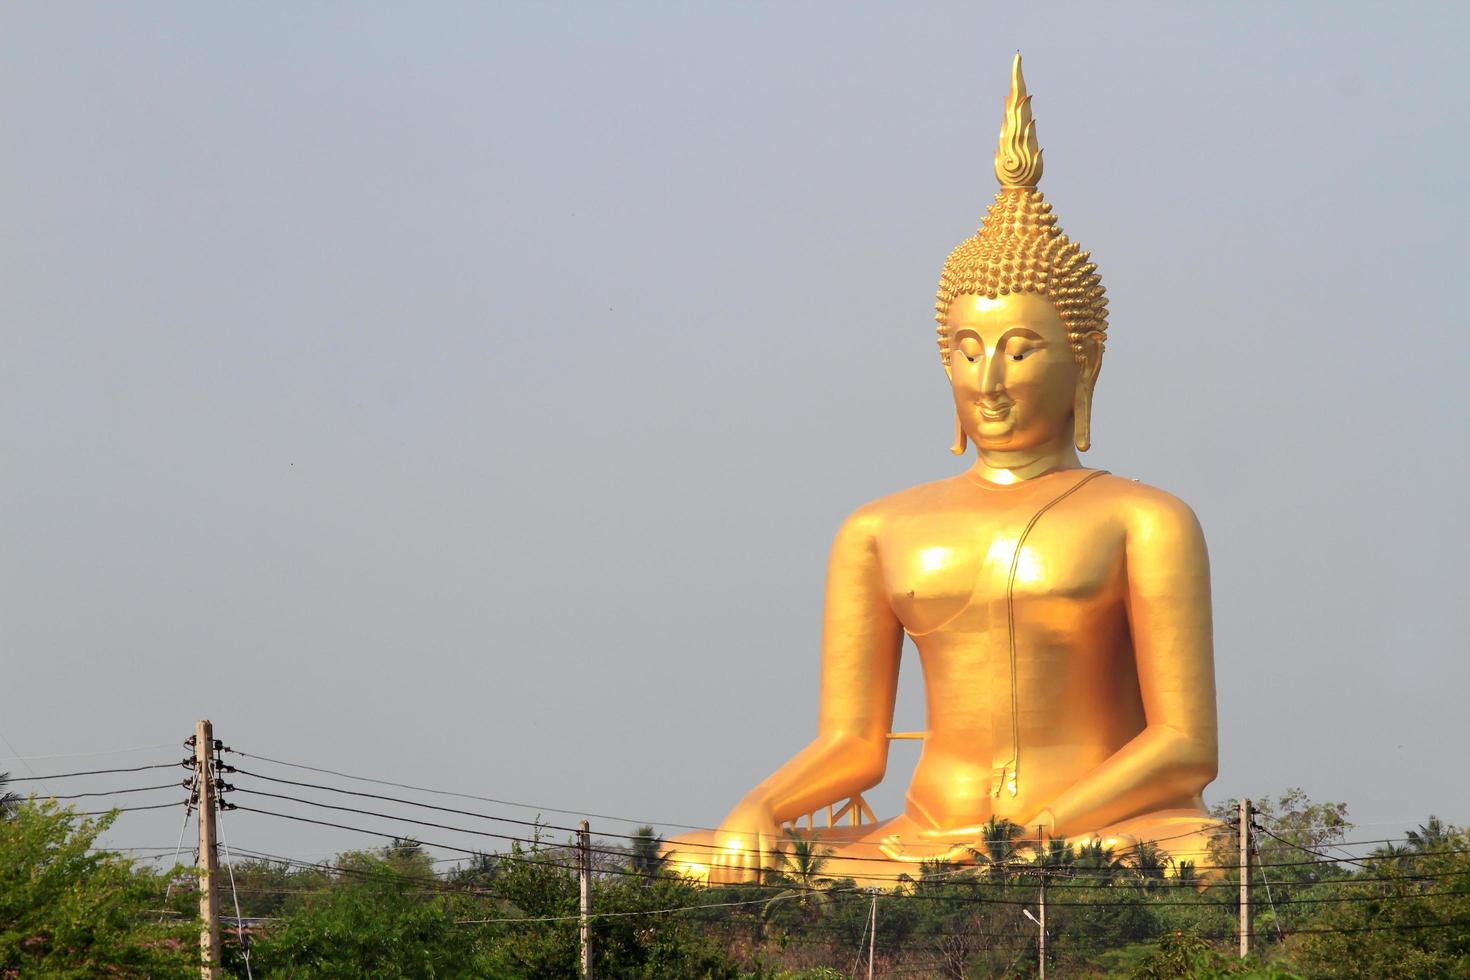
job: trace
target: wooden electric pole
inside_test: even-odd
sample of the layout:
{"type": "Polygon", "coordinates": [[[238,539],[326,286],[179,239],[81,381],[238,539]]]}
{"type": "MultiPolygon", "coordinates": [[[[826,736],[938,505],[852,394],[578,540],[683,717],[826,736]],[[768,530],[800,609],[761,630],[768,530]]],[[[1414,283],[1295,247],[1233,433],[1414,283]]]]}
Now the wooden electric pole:
{"type": "Polygon", "coordinates": [[[1240,959],[1250,956],[1251,922],[1249,856],[1251,804],[1248,799],[1241,799],[1238,804],[1239,838],[1239,868],[1240,884],[1239,907],[1239,929],[1240,933],[1239,952],[1240,959]]]}
{"type": "Polygon", "coordinates": [[[198,784],[198,828],[199,832],[198,867],[200,874],[200,899],[202,974],[203,980],[216,980],[220,975],[220,932],[217,902],[217,883],[218,857],[216,841],[216,803],[214,775],[211,769],[211,761],[214,745],[212,725],[209,720],[199,720],[196,726],[194,745],[198,784]]]}
{"type": "Polygon", "coordinates": [[[1047,863],[1046,838],[1044,826],[1038,825],[1038,832],[1036,854],[1036,864],[1038,869],[1039,881],[1038,909],[1039,913],[1039,980],[1045,980],[1047,955],[1046,940],[1046,911],[1047,863]]]}
{"type": "Polygon", "coordinates": [[[589,823],[584,819],[580,824],[578,839],[578,863],[580,884],[579,921],[580,975],[583,980],[592,980],[592,959],[590,918],[591,910],[591,857],[589,823]]]}
{"type": "Polygon", "coordinates": [[[1039,914],[1039,974],[1040,980],[1045,980],[1046,976],[1047,948],[1046,903],[1047,876],[1045,867],[1041,867],[1039,874],[1040,879],[1038,900],[1039,914]]]}
{"type": "Polygon", "coordinates": [[[878,890],[874,886],[872,894],[870,914],[869,935],[868,980],[873,980],[874,971],[876,929],[876,911],[878,890]]]}

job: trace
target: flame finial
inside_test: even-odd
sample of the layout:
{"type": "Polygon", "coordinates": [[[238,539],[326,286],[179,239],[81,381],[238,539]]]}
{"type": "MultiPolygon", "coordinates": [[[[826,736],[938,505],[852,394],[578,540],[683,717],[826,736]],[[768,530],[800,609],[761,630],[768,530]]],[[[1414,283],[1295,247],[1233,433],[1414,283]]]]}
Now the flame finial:
{"type": "Polygon", "coordinates": [[[1027,93],[1022,70],[1021,56],[1018,50],[1013,62],[1011,88],[1005,104],[1005,117],[995,158],[995,172],[1002,188],[1033,188],[1037,186],[1043,170],[1042,152],[1038,143],[1031,111],[1031,98],[1027,93]]]}

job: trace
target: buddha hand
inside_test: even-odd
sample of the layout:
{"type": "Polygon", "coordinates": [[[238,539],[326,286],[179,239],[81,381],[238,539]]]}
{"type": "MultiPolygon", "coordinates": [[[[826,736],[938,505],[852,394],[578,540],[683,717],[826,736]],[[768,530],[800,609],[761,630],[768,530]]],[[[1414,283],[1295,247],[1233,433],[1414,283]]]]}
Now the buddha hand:
{"type": "Polygon", "coordinates": [[[781,834],[771,806],[763,799],[747,797],[722,820],[712,840],[714,846],[710,861],[710,883],[733,883],[751,880],[761,871],[774,865],[781,834]]]}

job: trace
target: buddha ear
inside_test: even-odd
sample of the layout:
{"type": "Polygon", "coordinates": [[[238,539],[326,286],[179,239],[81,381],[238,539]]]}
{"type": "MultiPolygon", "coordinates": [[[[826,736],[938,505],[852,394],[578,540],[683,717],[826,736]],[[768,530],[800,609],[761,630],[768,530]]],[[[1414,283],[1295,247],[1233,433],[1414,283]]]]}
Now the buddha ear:
{"type": "Polygon", "coordinates": [[[1091,447],[1091,416],[1092,402],[1096,381],[1100,371],[1103,350],[1101,338],[1094,333],[1080,339],[1079,371],[1074,396],[1074,445],[1079,452],[1086,452],[1091,447]]]}
{"type": "MultiPolygon", "coordinates": [[[[962,456],[966,453],[968,446],[967,436],[956,409],[956,435],[950,451],[953,455],[962,456]]],[[[952,353],[947,349],[943,351],[942,361],[947,378],[952,384],[953,380],[951,361],[952,353]]]]}

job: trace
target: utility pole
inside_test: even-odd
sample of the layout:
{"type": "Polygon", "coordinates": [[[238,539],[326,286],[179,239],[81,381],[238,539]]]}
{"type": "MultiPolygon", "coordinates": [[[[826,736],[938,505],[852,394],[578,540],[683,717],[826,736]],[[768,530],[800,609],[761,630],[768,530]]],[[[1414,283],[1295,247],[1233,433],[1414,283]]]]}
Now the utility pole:
{"type": "Polygon", "coordinates": [[[579,944],[580,948],[580,975],[583,980],[592,980],[591,934],[590,923],[591,905],[590,900],[591,872],[590,830],[588,821],[581,820],[578,836],[578,860],[580,884],[579,944]]]}
{"type": "Polygon", "coordinates": [[[1240,884],[1239,907],[1239,930],[1240,934],[1239,955],[1242,959],[1250,956],[1251,920],[1249,858],[1251,804],[1248,799],[1241,799],[1238,804],[1239,838],[1239,868],[1240,884]]]}
{"type": "Polygon", "coordinates": [[[1044,826],[1038,825],[1036,860],[1039,877],[1039,894],[1038,898],[1039,914],[1039,980],[1045,980],[1047,955],[1046,942],[1046,905],[1047,869],[1046,862],[1047,856],[1045,830],[1044,826]]]}
{"type": "Polygon", "coordinates": [[[877,888],[873,887],[870,913],[869,936],[868,980],[873,980],[874,972],[876,925],[877,888]]]}
{"type": "Polygon", "coordinates": [[[206,719],[197,722],[194,740],[195,762],[198,778],[198,827],[199,833],[198,866],[200,873],[200,898],[202,973],[203,980],[216,980],[220,975],[220,932],[217,899],[218,856],[216,842],[216,789],[211,764],[214,745],[212,723],[206,719]]]}
{"type": "Polygon", "coordinates": [[[1042,867],[1039,872],[1040,879],[1038,904],[1039,908],[1039,974],[1040,980],[1045,980],[1046,976],[1047,948],[1046,903],[1047,876],[1045,867],[1042,867]]]}

